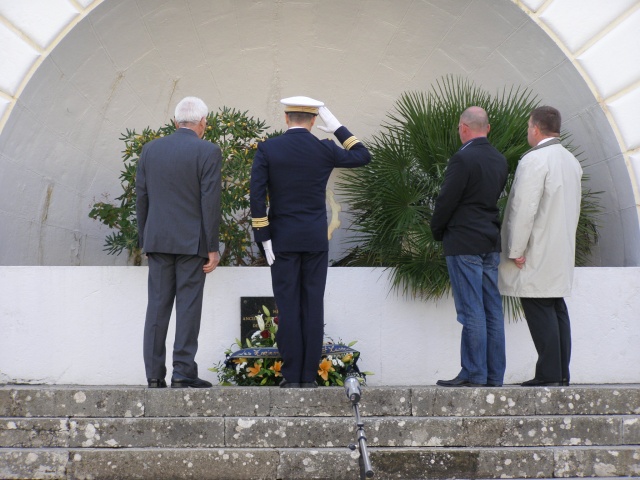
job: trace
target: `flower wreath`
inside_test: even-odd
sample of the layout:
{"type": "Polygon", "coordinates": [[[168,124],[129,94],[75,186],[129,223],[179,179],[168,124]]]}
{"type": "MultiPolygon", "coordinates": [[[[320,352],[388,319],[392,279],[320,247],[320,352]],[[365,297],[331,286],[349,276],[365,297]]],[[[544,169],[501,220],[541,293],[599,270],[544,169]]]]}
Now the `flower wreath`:
{"type": "MultiPolygon", "coordinates": [[[[240,348],[234,351],[230,348],[225,351],[226,359],[208,370],[217,372],[220,385],[257,386],[274,386],[279,385],[283,378],[281,372],[282,363],[275,339],[278,326],[278,318],[271,315],[267,307],[263,305],[262,309],[264,313],[256,316],[259,329],[248,338],[245,346],[237,338],[235,344],[240,348]]],[[[346,377],[352,375],[357,376],[361,383],[365,384],[366,376],[372,372],[361,372],[357,365],[360,356],[360,352],[352,348],[356,341],[351,342],[346,345],[340,341],[336,343],[329,338],[322,347],[321,359],[318,368],[317,383],[321,386],[342,386],[346,377]]]]}

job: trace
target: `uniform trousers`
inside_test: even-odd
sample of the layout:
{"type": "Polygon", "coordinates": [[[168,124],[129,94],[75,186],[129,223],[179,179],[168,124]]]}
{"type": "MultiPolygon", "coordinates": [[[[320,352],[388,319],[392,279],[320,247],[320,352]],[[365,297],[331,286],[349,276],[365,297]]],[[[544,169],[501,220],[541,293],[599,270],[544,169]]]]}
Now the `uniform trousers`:
{"type": "Polygon", "coordinates": [[[536,364],[535,379],[547,382],[569,382],[570,378],[569,365],[571,353],[571,336],[570,321],[567,307],[563,298],[521,298],[526,320],[538,355],[538,359],[536,364]]]}
{"type": "Polygon", "coordinates": [[[324,296],[328,266],[328,251],[319,252],[275,252],[275,261],[271,266],[272,286],[278,310],[278,329],[276,337],[279,352],[283,361],[281,372],[284,378],[289,382],[295,383],[316,381],[321,354],[324,331],[324,296]]]}
{"type": "Polygon", "coordinates": [[[195,358],[198,346],[198,337],[200,328],[203,298],[203,291],[206,275],[202,269],[207,259],[194,255],[182,255],[158,253],[148,253],[149,270],[148,281],[148,303],[144,331],[143,353],[147,379],[164,379],[166,375],[166,338],[174,301],[176,305],[176,330],[173,351],[173,374],[181,377],[197,378],[198,370],[195,358]]]}

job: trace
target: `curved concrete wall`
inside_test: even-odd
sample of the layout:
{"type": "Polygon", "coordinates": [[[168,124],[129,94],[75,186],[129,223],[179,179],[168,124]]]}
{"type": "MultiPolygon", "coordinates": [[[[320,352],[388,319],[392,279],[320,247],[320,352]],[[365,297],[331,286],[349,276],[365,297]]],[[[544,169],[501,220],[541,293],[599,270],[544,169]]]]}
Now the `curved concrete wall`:
{"type": "MultiPolygon", "coordinates": [[[[161,125],[171,117],[174,105],[183,95],[200,95],[212,110],[225,105],[249,111],[275,128],[283,127],[278,98],[302,93],[324,100],[343,123],[363,139],[375,133],[400,93],[407,90],[425,90],[436,79],[447,73],[466,75],[490,90],[511,84],[531,86],[543,102],[557,106],[563,112],[565,127],[583,151],[591,188],[603,191],[602,239],[593,259],[594,265],[615,266],[640,265],[640,231],[638,225],[638,184],[640,134],[635,116],[640,106],[640,26],[640,7],[635,0],[621,0],[605,5],[597,0],[459,0],[452,2],[431,2],[368,0],[311,2],[239,0],[165,0],[32,0],[28,2],[0,0],[0,157],[0,265],[98,265],[127,263],[124,257],[107,257],[102,250],[107,230],[86,216],[92,203],[106,195],[114,199],[119,193],[120,133],[129,128],[161,125]]],[[[332,241],[332,258],[339,256],[342,231],[332,241]]]]}

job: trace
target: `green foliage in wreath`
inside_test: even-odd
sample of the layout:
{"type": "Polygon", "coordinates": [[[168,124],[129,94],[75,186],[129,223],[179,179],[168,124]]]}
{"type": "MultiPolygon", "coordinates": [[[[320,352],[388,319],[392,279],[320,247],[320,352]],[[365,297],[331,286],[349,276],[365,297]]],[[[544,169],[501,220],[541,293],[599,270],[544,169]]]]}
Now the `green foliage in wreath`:
{"type": "MultiPolygon", "coordinates": [[[[237,265],[258,265],[264,262],[260,255],[252,246],[249,198],[249,181],[252,162],[258,143],[269,137],[279,135],[281,131],[266,133],[267,127],[264,121],[250,117],[244,112],[224,107],[217,112],[210,112],[207,118],[207,124],[204,139],[219,145],[222,151],[222,176],[220,241],[222,245],[220,266],[237,265]]],[[[136,210],[135,180],[137,165],[144,144],[154,139],[171,134],[176,130],[172,122],[154,130],[148,127],[140,133],[127,129],[120,139],[125,145],[122,158],[124,165],[120,178],[123,193],[115,199],[115,204],[107,200],[94,204],[89,214],[90,217],[101,222],[113,230],[105,239],[105,249],[108,253],[118,255],[126,250],[135,265],[141,265],[142,253],[138,245],[136,210]]]]}

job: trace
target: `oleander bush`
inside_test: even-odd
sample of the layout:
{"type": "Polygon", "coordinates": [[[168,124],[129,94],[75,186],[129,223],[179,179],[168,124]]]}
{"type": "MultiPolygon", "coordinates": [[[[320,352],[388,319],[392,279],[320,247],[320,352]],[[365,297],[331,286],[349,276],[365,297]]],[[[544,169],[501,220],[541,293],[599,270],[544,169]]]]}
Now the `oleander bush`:
{"type": "MultiPolygon", "coordinates": [[[[222,219],[220,228],[221,254],[220,266],[259,265],[265,262],[252,244],[249,196],[249,182],[252,161],[259,142],[282,132],[266,133],[267,127],[264,121],[250,117],[245,112],[223,107],[216,113],[211,111],[207,118],[207,127],[203,138],[219,145],[222,151],[222,180],[221,207],[222,219]]],[[[113,230],[105,239],[105,250],[108,254],[119,255],[125,250],[135,265],[141,265],[142,253],[138,245],[138,237],[136,215],[135,179],[137,164],[144,144],[154,139],[173,133],[176,127],[170,122],[157,129],[146,128],[140,133],[127,129],[120,139],[125,143],[122,158],[124,165],[120,177],[123,193],[112,202],[107,199],[94,204],[89,214],[90,217],[101,222],[113,230]]]]}

